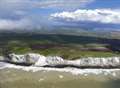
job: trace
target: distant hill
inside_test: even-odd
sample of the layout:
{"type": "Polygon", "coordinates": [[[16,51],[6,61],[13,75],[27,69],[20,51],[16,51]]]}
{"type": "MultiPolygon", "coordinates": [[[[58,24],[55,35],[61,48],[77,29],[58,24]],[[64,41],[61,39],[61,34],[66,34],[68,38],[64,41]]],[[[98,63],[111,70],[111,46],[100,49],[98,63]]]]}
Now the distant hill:
{"type": "Polygon", "coordinates": [[[20,29],[16,30],[18,29],[12,30],[0,30],[0,35],[4,35],[9,34],[7,35],[11,34],[15,34],[16,36],[16,34],[20,35],[18,34],[25,35],[23,34],[28,35],[34,34],[32,35],[39,34],[55,34],[68,35],[83,36],[96,37],[101,38],[116,39],[120,39],[120,31],[116,31],[112,30],[111,31],[107,30],[102,31],[100,30],[93,30],[85,29],[75,28],[77,29],[71,28],[59,28],[53,29],[55,28],[51,29],[53,28],[48,29],[42,28],[44,29],[35,29],[31,30],[27,29],[20,29]]]}

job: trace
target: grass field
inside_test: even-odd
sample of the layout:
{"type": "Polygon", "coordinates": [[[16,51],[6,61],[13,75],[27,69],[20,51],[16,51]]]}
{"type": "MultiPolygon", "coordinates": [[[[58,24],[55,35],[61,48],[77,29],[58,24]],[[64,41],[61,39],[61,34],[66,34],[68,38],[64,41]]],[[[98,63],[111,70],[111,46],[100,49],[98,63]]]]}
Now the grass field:
{"type": "Polygon", "coordinates": [[[0,38],[0,54],[2,55],[6,55],[13,52],[18,54],[22,54],[31,52],[38,53],[45,55],[55,55],[60,56],[66,59],[74,59],[84,57],[104,57],[119,56],[120,54],[120,40],[116,39],[109,39],[93,37],[86,36],[81,36],[65,35],[45,34],[47,35],[40,34],[42,35],[36,35],[30,34],[32,35],[18,34],[7,34],[5,35],[1,35],[0,38]]]}

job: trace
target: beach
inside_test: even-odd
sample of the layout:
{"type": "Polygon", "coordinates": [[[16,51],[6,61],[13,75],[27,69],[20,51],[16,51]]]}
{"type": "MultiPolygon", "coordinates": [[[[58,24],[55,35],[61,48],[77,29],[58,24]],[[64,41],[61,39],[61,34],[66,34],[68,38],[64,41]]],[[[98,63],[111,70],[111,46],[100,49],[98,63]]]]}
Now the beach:
{"type": "Polygon", "coordinates": [[[0,63],[3,65],[0,65],[0,88],[94,88],[115,88],[119,86],[120,86],[119,81],[120,83],[120,70],[118,69],[87,69],[69,68],[70,67],[64,68],[51,68],[41,67],[25,66],[21,66],[5,63],[0,63]]]}

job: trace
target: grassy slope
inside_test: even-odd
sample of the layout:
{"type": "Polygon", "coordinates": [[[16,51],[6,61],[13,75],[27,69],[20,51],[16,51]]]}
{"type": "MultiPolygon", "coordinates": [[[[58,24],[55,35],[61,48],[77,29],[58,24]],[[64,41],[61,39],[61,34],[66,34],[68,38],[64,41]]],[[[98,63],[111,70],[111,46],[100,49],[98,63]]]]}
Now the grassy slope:
{"type": "Polygon", "coordinates": [[[120,40],[114,39],[97,38],[95,37],[82,36],[64,35],[52,35],[48,34],[44,35],[37,35],[15,34],[7,34],[0,36],[0,50],[2,55],[4,54],[13,52],[18,53],[23,53],[32,52],[39,53],[45,55],[56,55],[64,57],[62,58],[70,59],[74,59],[82,57],[86,57],[90,56],[95,57],[103,57],[116,56],[120,55],[119,51],[120,47],[119,48],[120,42],[120,40]],[[102,48],[104,50],[98,50],[102,48]]]}

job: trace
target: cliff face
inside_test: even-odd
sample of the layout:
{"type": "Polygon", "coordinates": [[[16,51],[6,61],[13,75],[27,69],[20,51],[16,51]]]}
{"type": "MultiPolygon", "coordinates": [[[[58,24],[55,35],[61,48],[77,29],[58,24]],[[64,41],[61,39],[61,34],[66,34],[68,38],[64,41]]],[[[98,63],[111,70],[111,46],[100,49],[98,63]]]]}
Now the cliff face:
{"type": "Polygon", "coordinates": [[[111,68],[109,67],[114,68],[120,68],[120,57],[115,57],[99,58],[93,58],[91,57],[78,59],[76,60],[64,60],[63,58],[56,56],[45,56],[38,54],[33,53],[30,53],[22,55],[11,54],[10,53],[9,58],[5,58],[5,61],[7,61],[11,63],[20,64],[25,63],[23,64],[28,64],[36,66],[54,66],[59,67],[59,66],[63,67],[66,66],[70,66],[84,68],[111,68]]]}

